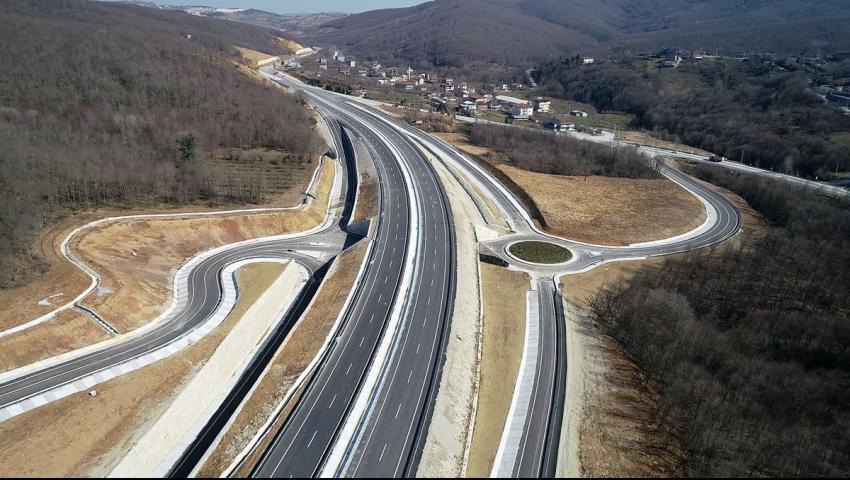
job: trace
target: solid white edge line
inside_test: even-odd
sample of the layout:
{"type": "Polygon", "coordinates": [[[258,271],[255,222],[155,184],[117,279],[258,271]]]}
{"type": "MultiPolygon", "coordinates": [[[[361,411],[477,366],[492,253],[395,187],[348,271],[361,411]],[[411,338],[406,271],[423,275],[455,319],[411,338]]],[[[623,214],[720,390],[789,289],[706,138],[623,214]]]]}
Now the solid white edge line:
{"type": "Polygon", "coordinates": [[[416,267],[415,259],[418,255],[421,241],[419,233],[420,226],[419,211],[420,207],[417,196],[418,189],[412,179],[412,175],[404,161],[400,151],[379,132],[372,132],[378,136],[397,159],[405,182],[408,186],[410,201],[410,231],[409,238],[416,240],[416,248],[406,251],[404,274],[393,307],[390,320],[382,337],[354,403],[338,435],[320,475],[322,478],[335,477],[346,459],[352,441],[362,425],[362,421],[371,403],[399,326],[403,312],[411,300],[409,295],[416,267]]]}

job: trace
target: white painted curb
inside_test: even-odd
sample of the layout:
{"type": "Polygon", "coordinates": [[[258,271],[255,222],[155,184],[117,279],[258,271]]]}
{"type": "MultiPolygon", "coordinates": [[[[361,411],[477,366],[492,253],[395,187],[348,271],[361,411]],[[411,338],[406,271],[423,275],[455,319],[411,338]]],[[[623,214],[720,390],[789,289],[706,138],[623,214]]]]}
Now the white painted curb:
{"type": "Polygon", "coordinates": [[[513,471],[516,459],[516,452],[521,442],[527,416],[529,412],[528,408],[534,388],[534,379],[537,368],[537,352],[539,344],[539,308],[535,281],[531,278],[531,290],[526,292],[527,311],[526,316],[526,325],[523,349],[523,354],[513,393],[511,404],[494,461],[490,476],[492,478],[509,478],[513,476],[513,471]]]}
{"type": "Polygon", "coordinates": [[[412,179],[412,175],[406,162],[402,161],[403,157],[393,144],[379,132],[372,132],[381,139],[397,159],[410,195],[410,229],[409,238],[416,239],[416,249],[407,249],[402,280],[391,312],[391,316],[354,403],[339,433],[320,474],[324,478],[338,476],[341,467],[345,469],[350,461],[351,447],[354,437],[362,435],[362,428],[368,419],[367,412],[373,410],[370,406],[379,387],[379,381],[383,376],[383,372],[399,329],[403,314],[411,300],[409,294],[418,264],[415,260],[419,255],[421,247],[419,210],[422,206],[417,202],[418,189],[412,179]]]}

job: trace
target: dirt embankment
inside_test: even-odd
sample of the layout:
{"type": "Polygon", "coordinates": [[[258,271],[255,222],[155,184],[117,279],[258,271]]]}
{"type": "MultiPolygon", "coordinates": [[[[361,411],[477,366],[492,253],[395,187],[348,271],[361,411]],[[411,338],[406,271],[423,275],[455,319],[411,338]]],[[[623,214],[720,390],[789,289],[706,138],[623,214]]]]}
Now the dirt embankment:
{"type": "Polygon", "coordinates": [[[664,260],[652,260],[641,262],[617,263],[601,267],[580,275],[564,277],[565,289],[569,313],[568,325],[572,328],[573,340],[569,348],[580,352],[580,360],[570,362],[570,368],[581,370],[579,381],[568,384],[568,407],[576,422],[576,435],[569,441],[577,441],[579,445],[567,445],[562,441],[562,448],[575,448],[573,461],[579,463],[564,475],[615,477],[679,476],[685,473],[681,467],[682,450],[670,432],[661,431],[651,421],[658,407],[658,393],[649,387],[639,368],[619,347],[615,341],[603,333],[588,317],[585,301],[593,297],[599,288],[618,278],[628,278],[641,268],[664,260]]]}
{"type": "Polygon", "coordinates": [[[499,169],[505,173],[529,194],[544,216],[548,230],[555,234],[580,242],[608,245],[622,245],[663,239],[684,233],[702,225],[706,217],[705,209],[699,200],[673,182],[665,179],[637,179],[598,177],[573,177],[534,173],[506,165],[499,165],[499,169]]]}
{"type": "Polygon", "coordinates": [[[479,394],[472,440],[468,457],[467,476],[476,478],[489,476],[496,455],[511,403],[515,384],[522,358],[525,330],[526,311],[525,292],[531,288],[528,275],[492,265],[480,263],[484,309],[479,394]]]}
{"type": "Polygon", "coordinates": [[[62,353],[78,349],[112,337],[107,332],[83,313],[74,309],[61,312],[49,322],[37,326],[21,334],[13,335],[0,339],[0,373],[25,365],[62,353]]]}
{"type": "MultiPolygon", "coordinates": [[[[305,210],[293,210],[270,213],[196,217],[173,219],[145,219],[114,222],[88,230],[71,246],[75,254],[97,271],[101,277],[101,286],[82,302],[91,308],[120,332],[125,333],[137,328],[156,318],[168,306],[172,290],[171,281],[176,270],[190,258],[204,251],[223,245],[257,237],[301,231],[317,226],[324,218],[335,175],[334,162],[324,162],[319,178],[317,200],[305,210]]],[[[69,333],[66,323],[52,321],[33,329],[0,339],[0,368],[11,369],[92,343],[101,337],[98,327],[80,327],[75,330],[78,334],[72,341],[64,337],[69,333]],[[24,355],[11,349],[15,345],[29,345],[33,340],[45,348],[31,349],[24,355]]],[[[39,302],[32,295],[53,288],[64,294],[51,300],[54,305],[64,303],[73,298],[88,285],[87,277],[82,278],[67,261],[56,259],[57,275],[51,271],[43,279],[20,291],[23,295],[11,308],[17,318],[29,320],[23,312],[33,312],[27,304],[39,302]],[[23,305],[19,311],[15,304],[23,305]]],[[[62,232],[53,243],[58,245],[67,233],[62,232]]],[[[54,254],[59,255],[57,246],[54,254]]]]}
{"type": "Polygon", "coordinates": [[[327,198],[333,184],[334,167],[327,161],[321,171],[319,200],[303,211],[291,211],[234,216],[178,219],[148,219],[113,223],[95,229],[85,235],[74,247],[81,258],[101,274],[101,286],[97,292],[85,300],[84,304],[92,309],[121,332],[128,332],[150,321],[162,312],[169,299],[172,275],[177,268],[195,255],[211,248],[253,238],[306,230],[319,225],[323,219],[327,208],[327,198]]]}
{"type": "Polygon", "coordinates": [[[488,148],[478,146],[471,144],[467,135],[460,133],[438,133],[435,135],[452,144],[464,152],[477,156],[484,156],[492,151],[488,148]]]}
{"type": "MultiPolygon", "coordinates": [[[[652,268],[664,262],[663,257],[636,262],[620,262],[604,265],[585,273],[563,277],[570,342],[569,348],[568,396],[559,461],[558,476],[629,477],[679,476],[685,475],[685,453],[673,434],[660,428],[651,420],[659,415],[659,394],[650,384],[643,373],[613,339],[600,330],[588,313],[588,304],[599,291],[616,280],[629,280],[639,269],[652,268]]],[[[763,234],[766,225],[763,219],[739,197],[724,189],[713,187],[732,201],[742,213],[743,225],[741,233],[726,242],[728,246],[739,245],[763,234]]]]}
{"type": "Polygon", "coordinates": [[[200,342],[169,358],[94,387],[99,394],[93,398],[83,391],[0,423],[0,477],[28,476],[39,477],[105,476],[130,446],[164,411],[193,373],[212,354],[240,317],[281,273],[283,266],[278,264],[253,264],[240,269],[236,276],[241,295],[234,310],[223,323],[200,342]]]}
{"type": "Polygon", "coordinates": [[[79,225],[96,219],[93,215],[82,215],[56,225],[45,232],[39,239],[39,254],[48,261],[49,269],[34,282],[17,288],[0,289],[0,331],[20,325],[50,312],[58,306],[66,303],[81,293],[89,285],[90,279],[76,267],[62,257],[60,250],[61,242],[79,225]]]}

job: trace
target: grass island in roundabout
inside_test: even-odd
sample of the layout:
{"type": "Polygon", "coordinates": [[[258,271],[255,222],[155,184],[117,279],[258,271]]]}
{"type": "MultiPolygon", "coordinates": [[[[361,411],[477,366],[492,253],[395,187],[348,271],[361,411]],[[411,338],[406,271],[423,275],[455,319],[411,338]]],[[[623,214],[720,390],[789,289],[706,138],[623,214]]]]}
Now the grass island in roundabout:
{"type": "Polygon", "coordinates": [[[520,260],[527,262],[541,264],[558,264],[568,262],[572,257],[572,253],[568,249],[552,243],[539,241],[520,241],[509,246],[508,250],[510,254],[520,260]]]}

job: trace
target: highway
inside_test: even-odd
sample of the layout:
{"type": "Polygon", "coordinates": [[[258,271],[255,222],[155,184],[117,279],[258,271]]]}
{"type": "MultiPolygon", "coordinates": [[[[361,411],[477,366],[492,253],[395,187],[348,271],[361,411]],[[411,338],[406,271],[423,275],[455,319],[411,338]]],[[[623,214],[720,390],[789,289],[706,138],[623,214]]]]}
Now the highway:
{"type": "MultiPolygon", "coordinates": [[[[365,143],[379,176],[380,212],[373,231],[374,247],[338,334],[295,407],[262,456],[251,475],[264,477],[333,475],[337,476],[392,477],[416,475],[440,380],[455,298],[455,238],[449,201],[433,167],[417,147],[417,142],[460,171],[490,197],[512,233],[482,245],[514,266],[535,273],[540,332],[531,402],[524,418],[522,438],[509,454],[511,476],[553,476],[557,462],[558,440],[564,408],[566,363],[563,307],[556,280],[559,275],[583,271],[605,262],[664,255],[705,247],[727,239],[739,230],[741,219],[736,209],[727,200],[682,173],[662,166],[660,172],[702,198],[709,214],[705,225],[687,236],[646,244],[618,247],[588,245],[549,235],[537,229],[518,199],[492,176],[452,146],[376,110],[358,105],[345,97],[266,73],[267,77],[302,94],[333,126],[332,130],[338,153],[351,152],[342,145],[342,126],[365,143]],[[567,264],[552,266],[529,264],[511,256],[508,247],[519,240],[544,240],[562,245],[574,254],[567,264]]],[[[344,228],[351,210],[347,199],[344,212],[323,231],[296,238],[267,240],[228,248],[203,260],[188,276],[185,287],[188,300],[169,319],[143,335],[0,384],[0,407],[25,400],[176,342],[212,315],[221,299],[220,271],[227,265],[249,258],[287,258],[304,264],[312,274],[323,275],[326,263],[348,243],[344,228]]],[[[172,473],[179,476],[192,470],[262,370],[264,364],[288,331],[286,326],[263,348],[249,371],[172,473]]],[[[340,156],[350,167],[354,159],[347,153],[340,156]]],[[[349,180],[345,197],[350,199],[353,188],[349,180]]]]}
{"type": "Polygon", "coordinates": [[[264,477],[331,475],[398,476],[414,472],[441,367],[454,296],[454,236],[448,201],[432,167],[411,142],[391,128],[363,116],[337,96],[283,78],[269,76],[283,85],[301,91],[310,102],[325,114],[338,119],[367,145],[377,169],[381,188],[380,214],[375,235],[376,258],[371,262],[358,288],[362,290],[346,314],[345,327],[302,397],[252,474],[264,477]],[[328,465],[334,449],[343,454],[328,465]]]}

